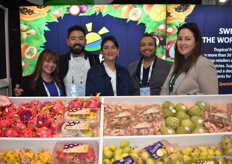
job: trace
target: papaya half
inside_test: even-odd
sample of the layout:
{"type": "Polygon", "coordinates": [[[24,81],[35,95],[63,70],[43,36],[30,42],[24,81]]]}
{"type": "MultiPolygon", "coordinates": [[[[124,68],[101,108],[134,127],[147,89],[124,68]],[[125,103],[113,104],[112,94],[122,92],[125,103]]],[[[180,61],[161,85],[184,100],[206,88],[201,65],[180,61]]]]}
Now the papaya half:
{"type": "Polygon", "coordinates": [[[186,17],[187,16],[192,12],[195,6],[196,5],[186,4],[174,4],[172,5],[168,5],[167,7],[167,11],[173,14],[173,15],[182,16],[186,17]]]}
{"type": "Polygon", "coordinates": [[[45,17],[47,15],[47,11],[52,7],[50,6],[21,6],[20,9],[20,19],[24,21],[30,21],[35,20],[41,17],[45,17]]]}

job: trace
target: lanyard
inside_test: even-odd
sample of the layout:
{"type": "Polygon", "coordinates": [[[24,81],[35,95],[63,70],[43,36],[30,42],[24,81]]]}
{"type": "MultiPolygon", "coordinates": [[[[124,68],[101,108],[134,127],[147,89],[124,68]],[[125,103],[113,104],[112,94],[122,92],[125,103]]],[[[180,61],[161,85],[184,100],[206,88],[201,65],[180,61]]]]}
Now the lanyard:
{"type": "MultiPolygon", "coordinates": [[[[44,87],[46,92],[49,98],[50,97],[51,97],[50,93],[45,83],[43,82],[44,87]]],[[[58,93],[58,96],[61,96],[60,90],[57,85],[55,81],[54,82],[54,83],[58,93]]]]}
{"type": "MultiPolygon", "coordinates": [[[[72,54],[71,57],[71,64],[72,78],[72,83],[73,85],[75,80],[74,77],[74,59],[72,54]]],[[[80,84],[84,83],[83,82],[84,67],[84,56],[83,56],[81,61],[82,63],[82,67],[80,79],[80,84]]]]}
{"type": "MultiPolygon", "coordinates": [[[[141,64],[140,73],[140,83],[142,86],[143,73],[144,59],[141,64]]],[[[155,60],[153,60],[150,66],[149,71],[147,84],[148,82],[148,85],[151,77],[154,61],[155,60]]]]}
{"type": "Polygon", "coordinates": [[[177,74],[175,74],[175,75],[171,77],[169,84],[169,92],[172,93],[173,91],[174,86],[177,79],[179,75],[177,74]]]}

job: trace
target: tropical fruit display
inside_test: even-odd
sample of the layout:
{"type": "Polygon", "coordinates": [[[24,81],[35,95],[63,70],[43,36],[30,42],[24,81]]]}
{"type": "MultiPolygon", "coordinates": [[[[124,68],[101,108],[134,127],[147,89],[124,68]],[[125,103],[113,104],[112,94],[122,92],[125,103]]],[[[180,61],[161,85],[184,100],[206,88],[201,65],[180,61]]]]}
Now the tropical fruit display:
{"type": "Polygon", "coordinates": [[[162,105],[163,113],[164,111],[165,123],[166,127],[161,130],[161,134],[180,134],[201,133],[208,133],[208,130],[204,127],[205,120],[203,117],[204,109],[208,109],[208,105],[205,103],[201,101],[199,101],[194,104],[188,104],[188,106],[182,103],[173,104],[173,103],[169,101],[165,101],[162,105]]]}
{"type": "Polygon", "coordinates": [[[224,152],[221,148],[220,143],[213,143],[209,145],[199,144],[180,146],[181,141],[178,143],[173,143],[168,141],[164,139],[157,141],[153,142],[150,144],[146,144],[146,141],[143,143],[138,142],[131,145],[132,144],[130,140],[123,139],[123,140],[118,139],[118,143],[110,144],[108,140],[107,143],[109,144],[104,144],[102,154],[103,158],[102,160],[102,164],[121,164],[122,162],[126,163],[135,164],[182,164],[210,163],[210,162],[216,164],[216,163],[221,164],[227,162],[223,156],[224,152]]]}
{"type": "Polygon", "coordinates": [[[61,132],[63,137],[94,137],[99,136],[100,120],[100,110],[101,104],[100,100],[98,96],[94,97],[92,97],[87,100],[85,100],[82,98],[75,98],[68,102],[67,110],[64,114],[64,117],[65,123],[63,124],[61,132]]]}
{"type": "Polygon", "coordinates": [[[226,157],[226,161],[228,164],[232,164],[232,135],[224,135],[222,139],[222,146],[224,154],[225,159],[226,157]]]}
{"type": "Polygon", "coordinates": [[[35,150],[24,148],[20,149],[11,149],[4,151],[0,149],[0,163],[3,164],[51,164],[52,162],[52,154],[47,150],[42,149],[36,150],[35,150]]]}
{"type": "Polygon", "coordinates": [[[78,164],[98,164],[98,160],[99,144],[97,141],[89,141],[83,140],[85,141],[73,141],[57,142],[54,148],[52,155],[52,162],[55,164],[73,163],[78,164]]]}
{"type": "Polygon", "coordinates": [[[100,120],[100,108],[101,104],[99,96],[91,97],[86,99],[76,98],[70,99],[68,103],[62,99],[56,99],[52,101],[42,101],[38,99],[32,99],[29,101],[23,101],[15,105],[8,96],[0,96],[0,137],[41,137],[45,138],[50,137],[88,137],[99,136],[100,120]]]}

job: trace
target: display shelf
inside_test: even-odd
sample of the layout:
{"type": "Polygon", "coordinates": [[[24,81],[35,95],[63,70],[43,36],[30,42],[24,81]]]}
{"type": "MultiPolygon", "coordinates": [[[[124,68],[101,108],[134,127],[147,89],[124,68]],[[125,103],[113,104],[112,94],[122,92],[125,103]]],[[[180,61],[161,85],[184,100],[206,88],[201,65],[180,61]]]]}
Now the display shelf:
{"type": "MultiPolygon", "coordinates": [[[[181,147],[192,145],[198,145],[202,144],[206,145],[214,143],[220,143],[223,136],[226,135],[232,135],[232,132],[213,133],[197,134],[187,134],[165,135],[136,136],[103,136],[104,126],[104,107],[103,107],[106,102],[117,103],[124,103],[133,104],[140,103],[157,104],[161,104],[165,101],[170,101],[174,103],[180,103],[178,102],[189,103],[195,103],[196,101],[211,102],[209,103],[218,102],[223,102],[232,103],[232,95],[198,95],[196,96],[140,96],[142,97],[137,96],[125,97],[121,96],[115,97],[101,97],[102,105],[101,109],[100,126],[100,137],[88,137],[66,138],[3,138],[5,137],[0,138],[0,145],[1,149],[9,149],[24,148],[28,148],[36,150],[41,149],[46,149],[52,152],[54,147],[57,142],[62,141],[71,141],[69,142],[78,141],[85,141],[83,140],[97,141],[99,144],[99,164],[103,163],[102,162],[102,154],[103,146],[111,144],[115,144],[118,145],[120,141],[125,139],[129,141],[132,146],[140,146],[142,147],[148,144],[156,142],[162,139],[165,139],[169,141],[177,144],[181,147]]],[[[72,97],[56,97],[52,98],[44,97],[10,97],[14,104],[18,104],[22,102],[36,100],[40,100],[41,102],[48,101],[53,101],[57,99],[62,99],[67,102],[74,98],[72,97]]],[[[86,99],[89,97],[81,97],[86,99]]]]}

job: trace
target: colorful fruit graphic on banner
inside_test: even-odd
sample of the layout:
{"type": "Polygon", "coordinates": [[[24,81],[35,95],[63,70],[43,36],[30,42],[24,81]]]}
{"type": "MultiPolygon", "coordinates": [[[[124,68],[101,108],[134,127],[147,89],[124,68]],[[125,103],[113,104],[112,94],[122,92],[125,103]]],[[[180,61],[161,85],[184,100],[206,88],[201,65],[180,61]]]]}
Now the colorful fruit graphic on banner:
{"type": "MultiPolygon", "coordinates": [[[[152,4],[128,4],[94,5],[85,5],[72,4],[68,5],[40,6],[20,6],[20,21],[21,43],[21,54],[23,63],[23,76],[32,73],[35,67],[39,55],[42,50],[44,45],[47,41],[44,35],[45,31],[50,31],[47,25],[51,22],[55,22],[59,23],[59,20],[63,19],[66,14],[79,17],[86,16],[102,15],[102,17],[108,15],[120,19],[126,20],[125,24],[129,22],[137,22],[137,25],[143,25],[145,29],[144,33],[152,33],[157,39],[158,45],[157,52],[157,56],[163,59],[173,61],[173,55],[166,55],[169,50],[166,46],[166,43],[175,43],[169,41],[176,39],[177,28],[184,22],[186,18],[194,9],[195,5],[180,5],[176,4],[174,5],[152,4]]],[[[101,35],[112,31],[107,27],[103,26],[93,32],[92,28],[96,25],[90,21],[85,24],[87,43],[85,47],[87,51],[99,51],[102,38],[101,35]]]]}

